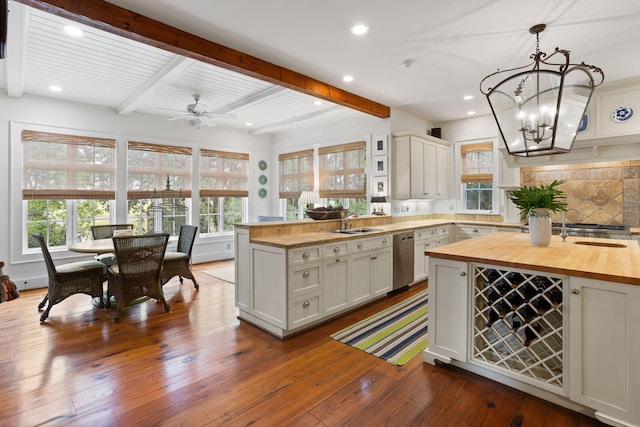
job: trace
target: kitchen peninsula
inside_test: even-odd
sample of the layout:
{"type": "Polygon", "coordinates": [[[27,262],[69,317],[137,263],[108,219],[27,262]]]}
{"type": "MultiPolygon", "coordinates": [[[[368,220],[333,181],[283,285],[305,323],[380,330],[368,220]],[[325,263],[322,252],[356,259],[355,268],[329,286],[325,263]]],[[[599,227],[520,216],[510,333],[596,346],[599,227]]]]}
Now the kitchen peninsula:
{"type": "Polygon", "coordinates": [[[487,235],[429,250],[429,343],[423,357],[427,363],[450,363],[550,401],[593,416],[610,425],[629,426],[640,425],[640,303],[640,248],[636,241],[569,237],[565,243],[556,235],[548,247],[532,247],[527,234],[509,233],[492,233],[487,235]]]}

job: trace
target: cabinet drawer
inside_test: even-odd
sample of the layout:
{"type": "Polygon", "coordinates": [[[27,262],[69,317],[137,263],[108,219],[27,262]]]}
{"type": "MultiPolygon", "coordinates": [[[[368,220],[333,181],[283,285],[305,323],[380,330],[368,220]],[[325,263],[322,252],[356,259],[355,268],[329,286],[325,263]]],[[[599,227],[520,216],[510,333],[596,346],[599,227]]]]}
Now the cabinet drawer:
{"type": "Polygon", "coordinates": [[[383,235],[374,237],[353,240],[348,242],[349,246],[349,253],[357,253],[380,248],[389,247],[392,245],[392,235],[383,235]]]}
{"type": "Polygon", "coordinates": [[[289,315],[288,328],[293,329],[311,323],[320,319],[322,314],[322,296],[321,292],[314,293],[300,296],[289,300],[288,309],[289,315]]]}
{"type": "Polygon", "coordinates": [[[289,268],[288,279],[288,296],[293,297],[313,291],[318,291],[322,288],[321,281],[321,262],[302,266],[298,266],[289,268]]]}
{"type": "Polygon", "coordinates": [[[452,227],[450,226],[443,226],[437,228],[437,232],[438,236],[442,237],[446,237],[450,235],[452,230],[452,227]]]}
{"type": "Polygon", "coordinates": [[[321,246],[310,246],[308,247],[304,247],[292,249],[288,250],[288,266],[305,264],[313,262],[320,261],[322,257],[321,246]]]}
{"type": "Polygon", "coordinates": [[[438,228],[434,227],[429,227],[431,228],[416,229],[414,233],[414,240],[418,241],[419,240],[430,239],[428,238],[436,237],[438,234],[438,228]]]}
{"type": "Polygon", "coordinates": [[[348,254],[348,241],[342,242],[336,242],[327,244],[323,246],[323,252],[324,258],[332,258],[340,256],[344,256],[348,254]]]}
{"type": "Polygon", "coordinates": [[[490,233],[494,231],[494,227],[481,226],[467,225],[457,225],[456,236],[456,240],[460,240],[472,238],[482,236],[490,233]]]}

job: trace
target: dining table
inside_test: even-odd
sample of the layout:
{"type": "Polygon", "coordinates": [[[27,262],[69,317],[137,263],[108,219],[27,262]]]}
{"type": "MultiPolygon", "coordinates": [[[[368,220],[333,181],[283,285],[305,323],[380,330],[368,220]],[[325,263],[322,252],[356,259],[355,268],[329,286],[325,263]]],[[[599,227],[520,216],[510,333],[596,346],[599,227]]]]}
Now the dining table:
{"type": "Polygon", "coordinates": [[[114,252],[113,240],[111,238],[107,239],[90,240],[79,242],[74,243],[68,246],[68,249],[73,252],[84,253],[102,254],[107,253],[114,252]]]}

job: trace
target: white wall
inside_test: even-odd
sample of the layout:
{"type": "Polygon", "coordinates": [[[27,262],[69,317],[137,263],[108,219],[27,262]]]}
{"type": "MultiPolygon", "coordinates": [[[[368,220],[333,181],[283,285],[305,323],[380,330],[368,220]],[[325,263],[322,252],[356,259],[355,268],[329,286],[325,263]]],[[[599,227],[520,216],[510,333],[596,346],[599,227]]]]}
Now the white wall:
{"type": "MultiPolygon", "coordinates": [[[[21,289],[46,286],[46,272],[40,251],[25,256],[20,253],[22,235],[20,191],[22,187],[19,134],[15,135],[15,130],[25,126],[55,132],[56,128],[66,131],[73,130],[87,134],[115,138],[119,148],[129,140],[233,151],[250,153],[249,186],[249,218],[255,218],[256,212],[271,211],[271,199],[260,199],[257,195],[259,187],[258,176],[264,173],[258,169],[258,161],[270,158],[272,151],[271,136],[252,136],[248,132],[219,127],[197,129],[185,121],[169,121],[138,114],[123,116],[109,110],[45,98],[29,97],[15,99],[2,96],[0,102],[0,200],[6,201],[0,205],[0,230],[3,238],[0,242],[0,259],[6,263],[4,270],[21,289]]],[[[233,258],[233,236],[231,232],[226,235],[197,240],[193,252],[194,262],[229,258],[233,258]]],[[[277,178],[272,163],[265,173],[270,177],[266,187],[271,195],[275,192],[277,178]]],[[[76,254],[64,251],[53,255],[62,262],[76,261],[84,258],[76,254]]],[[[118,205],[116,212],[118,221],[126,222],[126,208],[118,205]]],[[[197,212],[190,211],[193,223],[197,224],[197,212]]],[[[118,160],[126,161],[126,157],[119,155],[118,160]]],[[[119,173],[118,178],[123,177],[124,173],[119,173]]]]}

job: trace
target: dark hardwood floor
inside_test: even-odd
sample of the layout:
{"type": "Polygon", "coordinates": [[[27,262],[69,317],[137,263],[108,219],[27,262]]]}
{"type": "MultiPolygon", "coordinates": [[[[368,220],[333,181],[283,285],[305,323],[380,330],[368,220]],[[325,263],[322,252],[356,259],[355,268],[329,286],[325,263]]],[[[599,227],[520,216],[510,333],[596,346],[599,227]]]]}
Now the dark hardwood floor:
{"type": "Polygon", "coordinates": [[[134,425],[327,426],[597,426],[597,421],[462,370],[425,364],[419,355],[401,368],[329,338],[331,334],[425,288],[426,283],[283,341],[237,319],[233,286],[202,272],[230,261],[193,266],[201,289],[196,292],[188,279],[182,286],[175,278],[163,288],[172,312],[165,313],[161,305],[152,300],[124,308],[121,323],[112,323],[112,312],[91,307],[89,296],[76,295],[53,307],[48,321],[40,325],[37,307],[46,290],[23,291],[19,299],[0,304],[1,351],[0,356],[0,390],[3,397],[0,407],[0,426],[130,426],[134,425]]]}

